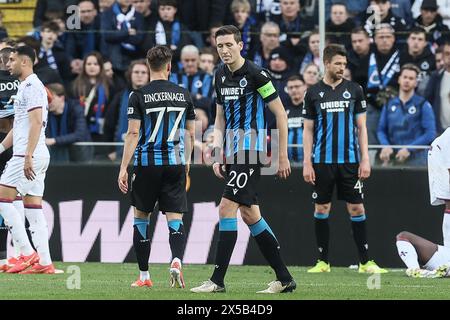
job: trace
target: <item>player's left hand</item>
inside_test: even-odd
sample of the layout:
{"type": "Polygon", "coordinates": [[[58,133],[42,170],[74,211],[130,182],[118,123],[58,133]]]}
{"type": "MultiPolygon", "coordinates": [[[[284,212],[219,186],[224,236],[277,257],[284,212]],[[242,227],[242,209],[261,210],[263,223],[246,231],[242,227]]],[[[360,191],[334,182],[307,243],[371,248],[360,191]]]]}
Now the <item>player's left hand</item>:
{"type": "Polygon", "coordinates": [[[410,151],[409,153],[408,149],[402,148],[404,149],[399,150],[396,155],[395,157],[398,162],[402,162],[406,161],[409,157],[410,155],[410,151]]]}
{"type": "Polygon", "coordinates": [[[291,171],[290,163],[288,157],[280,157],[278,173],[278,176],[283,179],[288,179],[286,178],[290,175],[291,171]]]}
{"type": "Polygon", "coordinates": [[[32,156],[25,156],[24,168],[24,172],[25,176],[28,180],[34,180],[36,175],[33,169],[33,161],[32,156]]]}
{"type": "Polygon", "coordinates": [[[360,162],[358,173],[358,176],[361,181],[366,179],[370,177],[371,172],[371,168],[370,163],[368,159],[365,159],[360,162]]]}
{"type": "Polygon", "coordinates": [[[128,173],[126,169],[121,169],[119,174],[118,181],[118,186],[122,193],[126,194],[128,191],[128,173]]]}

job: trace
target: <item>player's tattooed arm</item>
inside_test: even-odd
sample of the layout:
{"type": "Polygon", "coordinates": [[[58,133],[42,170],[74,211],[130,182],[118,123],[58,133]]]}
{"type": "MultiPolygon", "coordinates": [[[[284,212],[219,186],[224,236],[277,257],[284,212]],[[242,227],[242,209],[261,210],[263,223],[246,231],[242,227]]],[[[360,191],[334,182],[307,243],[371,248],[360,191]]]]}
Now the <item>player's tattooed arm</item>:
{"type": "Polygon", "coordinates": [[[314,137],[314,120],[310,120],[305,118],[304,120],[303,141],[304,158],[303,167],[303,175],[305,182],[309,183],[313,185],[315,184],[315,172],[312,163],[312,153],[314,137]]]}
{"type": "Polygon", "coordinates": [[[139,140],[139,136],[141,121],[134,119],[129,119],[128,130],[125,137],[123,154],[118,181],[119,188],[125,195],[128,191],[128,173],[127,169],[136,148],[139,140]]]}
{"type": "Polygon", "coordinates": [[[286,178],[290,175],[291,171],[290,164],[288,157],[287,147],[288,133],[288,124],[287,115],[284,107],[279,97],[278,97],[268,103],[268,106],[270,110],[276,117],[277,128],[279,132],[279,147],[278,151],[279,155],[279,166],[278,175],[282,178],[286,178]]]}
{"type": "Polygon", "coordinates": [[[370,177],[371,171],[369,156],[368,149],[368,137],[366,123],[366,114],[362,113],[357,115],[358,140],[360,148],[361,155],[361,159],[359,169],[359,178],[362,180],[366,179],[370,177]]]}
{"type": "Polygon", "coordinates": [[[216,116],[215,120],[214,129],[214,133],[213,150],[215,150],[213,157],[214,164],[213,165],[213,169],[216,176],[221,179],[225,179],[222,174],[220,168],[222,161],[221,151],[223,147],[223,143],[225,126],[225,120],[223,106],[219,104],[217,104],[216,116]]]}

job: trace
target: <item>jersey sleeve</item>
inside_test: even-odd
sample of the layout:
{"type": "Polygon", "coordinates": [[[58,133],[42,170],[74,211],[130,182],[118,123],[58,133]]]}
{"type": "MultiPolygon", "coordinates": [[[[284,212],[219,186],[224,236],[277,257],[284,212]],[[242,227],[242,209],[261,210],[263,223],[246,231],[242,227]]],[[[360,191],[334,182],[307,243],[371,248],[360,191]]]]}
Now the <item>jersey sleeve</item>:
{"type": "Polygon", "coordinates": [[[363,90],[361,86],[357,84],[356,89],[355,109],[355,114],[363,113],[366,112],[367,105],[363,90]]]}
{"type": "Polygon", "coordinates": [[[186,98],[187,105],[186,116],[186,120],[195,120],[196,116],[193,102],[190,94],[188,93],[185,94],[186,98]]]}
{"type": "Polygon", "coordinates": [[[305,93],[303,106],[302,115],[303,118],[311,120],[315,120],[317,116],[317,114],[316,109],[314,105],[314,101],[312,100],[312,96],[310,90],[307,90],[305,93]]]}
{"type": "Polygon", "coordinates": [[[216,103],[220,105],[224,105],[223,97],[221,96],[220,89],[220,85],[221,81],[219,73],[220,75],[220,73],[218,70],[216,73],[214,84],[216,95],[216,103]]]}
{"type": "Polygon", "coordinates": [[[46,91],[44,86],[39,86],[36,84],[32,84],[30,82],[24,91],[25,98],[27,102],[27,110],[28,112],[38,108],[45,108],[48,106],[48,102],[47,91],[46,91]]]}
{"type": "Polygon", "coordinates": [[[127,113],[128,115],[128,119],[141,120],[145,119],[144,118],[143,105],[142,95],[137,91],[132,91],[130,94],[128,105],[128,109],[127,113]]]}
{"type": "Polygon", "coordinates": [[[259,94],[263,99],[266,103],[268,103],[272,101],[277,98],[278,98],[278,94],[275,87],[272,82],[270,76],[267,71],[263,70],[260,71],[256,70],[254,76],[254,78],[256,89],[259,94]]]}

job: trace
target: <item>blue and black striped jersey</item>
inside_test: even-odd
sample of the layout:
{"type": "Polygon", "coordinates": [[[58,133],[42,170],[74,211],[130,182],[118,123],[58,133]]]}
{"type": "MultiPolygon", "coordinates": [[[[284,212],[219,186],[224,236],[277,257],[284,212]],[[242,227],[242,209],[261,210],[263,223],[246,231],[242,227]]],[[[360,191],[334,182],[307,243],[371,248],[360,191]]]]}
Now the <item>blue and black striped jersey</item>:
{"type": "Polygon", "coordinates": [[[193,97],[197,96],[198,94],[204,97],[208,97],[208,98],[212,96],[213,84],[213,79],[212,75],[210,75],[202,71],[198,71],[195,75],[189,76],[184,73],[175,73],[171,74],[169,80],[173,83],[178,85],[186,89],[190,92],[193,97]]]}
{"type": "Polygon", "coordinates": [[[252,62],[246,59],[244,65],[238,70],[232,73],[226,65],[221,65],[216,72],[215,81],[215,86],[217,97],[217,104],[223,106],[225,121],[225,153],[227,157],[237,154],[240,151],[255,151],[264,152],[266,149],[267,129],[265,116],[266,108],[266,104],[277,98],[278,94],[272,82],[268,71],[259,67],[252,62]]]}
{"type": "Polygon", "coordinates": [[[186,120],[195,120],[195,113],[193,104],[189,92],[185,89],[165,80],[156,80],[143,87],[132,92],[129,99],[128,114],[129,119],[141,120],[141,125],[139,141],[135,153],[135,166],[164,165],[185,165],[184,152],[184,136],[186,125],[186,120]]]}
{"type": "MultiPolygon", "coordinates": [[[[288,145],[301,145],[303,142],[303,121],[302,112],[303,102],[298,105],[294,105],[289,98],[289,102],[285,106],[286,111],[288,118],[288,145]]],[[[297,162],[303,162],[303,147],[288,147],[288,156],[290,161],[297,162]]]]}
{"type": "Polygon", "coordinates": [[[362,88],[359,84],[344,79],[337,87],[333,88],[321,81],[307,90],[304,101],[303,116],[305,119],[314,120],[314,131],[313,162],[330,164],[355,163],[359,163],[359,148],[357,130],[356,117],[366,111],[366,103],[362,88]]]}

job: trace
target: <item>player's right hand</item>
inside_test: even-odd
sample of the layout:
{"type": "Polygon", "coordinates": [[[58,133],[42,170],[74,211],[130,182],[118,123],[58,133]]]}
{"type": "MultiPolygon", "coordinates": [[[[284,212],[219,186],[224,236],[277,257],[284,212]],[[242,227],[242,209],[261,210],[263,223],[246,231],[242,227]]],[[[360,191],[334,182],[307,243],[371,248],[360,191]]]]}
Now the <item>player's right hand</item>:
{"type": "Polygon", "coordinates": [[[213,170],[215,175],[220,179],[225,179],[222,174],[221,170],[221,166],[220,163],[216,162],[213,165],[213,170]]]}
{"type": "Polygon", "coordinates": [[[379,156],[381,161],[385,162],[389,162],[390,158],[393,153],[393,149],[391,148],[383,148],[379,156]]]}
{"type": "Polygon", "coordinates": [[[118,186],[122,193],[126,194],[128,191],[128,173],[126,169],[121,169],[119,174],[118,181],[118,186]]]}
{"type": "Polygon", "coordinates": [[[316,180],[314,168],[313,169],[312,163],[304,163],[303,172],[304,181],[310,184],[315,185],[315,180],[316,180]]]}

